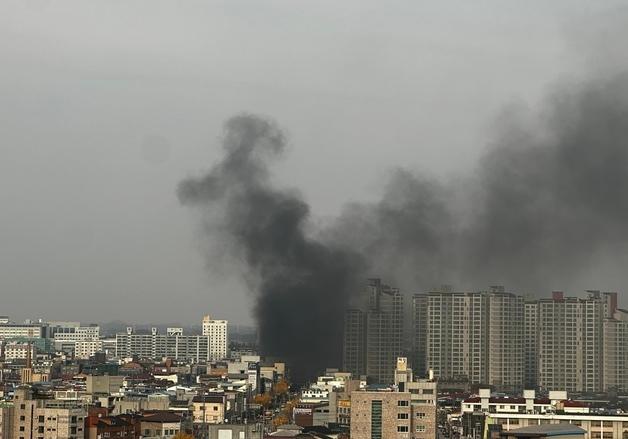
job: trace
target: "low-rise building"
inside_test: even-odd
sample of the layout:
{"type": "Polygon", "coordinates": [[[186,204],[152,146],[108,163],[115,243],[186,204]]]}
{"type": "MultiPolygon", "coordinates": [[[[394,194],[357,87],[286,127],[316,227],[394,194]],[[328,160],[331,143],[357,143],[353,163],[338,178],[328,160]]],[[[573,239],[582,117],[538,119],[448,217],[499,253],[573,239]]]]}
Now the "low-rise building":
{"type": "Polygon", "coordinates": [[[519,429],[525,427],[530,427],[560,425],[569,425],[582,428],[585,432],[584,439],[626,439],[628,436],[628,415],[615,416],[577,413],[542,413],[491,413],[486,416],[485,423],[485,427],[492,425],[498,425],[502,431],[507,431],[519,429]]]}
{"type": "Polygon", "coordinates": [[[86,439],[100,439],[104,438],[113,439],[139,439],[140,435],[140,431],[139,418],[123,416],[108,416],[106,407],[98,411],[91,412],[86,420],[86,439]]]}
{"type": "Polygon", "coordinates": [[[141,423],[141,438],[148,438],[171,439],[181,431],[181,424],[182,418],[177,414],[164,411],[150,414],[142,417],[140,421],[141,423]]]}
{"type": "Polygon", "coordinates": [[[351,415],[350,438],[355,439],[412,439],[411,393],[407,392],[385,391],[357,391],[351,393],[351,415]]]}
{"type": "Polygon", "coordinates": [[[579,427],[567,425],[541,425],[537,426],[525,427],[504,432],[499,435],[503,439],[521,439],[540,438],[538,439],[560,436],[561,439],[583,439],[587,431],[579,427]]]}
{"type": "Polygon", "coordinates": [[[79,401],[40,399],[35,397],[30,387],[21,387],[16,390],[13,402],[14,406],[13,423],[13,439],[46,437],[46,439],[81,439],[85,438],[84,420],[87,415],[84,403],[79,401]]]}
{"type": "Polygon", "coordinates": [[[123,376],[107,375],[86,375],[86,391],[90,394],[103,394],[107,395],[112,394],[119,393],[123,385],[124,378],[123,376]]]}
{"type": "Polygon", "coordinates": [[[192,419],[195,424],[222,424],[225,420],[225,394],[216,394],[195,396],[192,400],[192,419]]]}

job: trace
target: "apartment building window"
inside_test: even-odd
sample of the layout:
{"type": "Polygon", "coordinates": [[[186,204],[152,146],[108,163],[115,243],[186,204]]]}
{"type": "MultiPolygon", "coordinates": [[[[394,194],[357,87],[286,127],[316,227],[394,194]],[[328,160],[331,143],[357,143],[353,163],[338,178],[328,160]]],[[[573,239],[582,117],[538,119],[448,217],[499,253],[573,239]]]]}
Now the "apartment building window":
{"type": "Polygon", "coordinates": [[[409,401],[405,400],[399,400],[398,402],[398,406],[401,407],[405,407],[409,406],[409,401]]]}
{"type": "Polygon", "coordinates": [[[407,432],[409,431],[409,427],[407,426],[397,426],[397,431],[400,432],[407,432]]]}
{"type": "Polygon", "coordinates": [[[416,432],[419,433],[424,433],[426,430],[426,426],[424,425],[417,425],[415,429],[416,432]]]}
{"type": "Polygon", "coordinates": [[[409,414],[407,413],[399,413],[398,412],[397,419],[401,420],[405,420],[409,419],[409,414]]]}

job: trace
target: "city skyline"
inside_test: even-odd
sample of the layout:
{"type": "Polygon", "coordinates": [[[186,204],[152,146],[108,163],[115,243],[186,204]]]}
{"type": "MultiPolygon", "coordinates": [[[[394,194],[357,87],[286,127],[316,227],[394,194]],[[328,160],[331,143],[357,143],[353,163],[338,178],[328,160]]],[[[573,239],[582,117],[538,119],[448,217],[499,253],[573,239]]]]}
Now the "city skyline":
{"type": "MultiPolygon", "coordinates": [[[[346,202],[376,202],[383,189],[380,184],[400,164],[431,177],[473,174],[466,164],[475,162],[494,138],[492,127],[508,111],[517,111],[517,105],[542,110],[547,92],[566,79],[580,82],[622,69],[613,44],[603,39],[622,36],[620,2],[530,2],[486,9],[464,4],[455,7],[432,1],[421,5],[400,2],[382,13],[382,5],[348,2],[344,5],[316,4],[307,15],[289,2],[253,6],[255,1],[232,5],[105,4],[95,1],[48,5],[10,1],[0,4],[1,55],[8,61],[0,73],[0,92],[7,103],[2,109],[3,159],[0,163],[1,240],[0,291],[13,297],[5,313],[26,319],[31,303],[48,301],[48,313],[61,320],[69,302],[91,320],[99,320],[99,313],[115,314],[122,320],[182,321],[188,316],[177,307],[181,298],[196,308],[214,306],[217,313],[233,321],[252,323],[249,286],[240,274],[229,269],[208,274],[197,223],[178,203],[174,190],[182,179],[202,172],[218,160],[220,126],[231,115],[250,110],[272,117],[287,131],[290,149],[285,162],[276,169],[277,179],[299,189],[311,205],[315,224],[340,214],[346,202]],[[277,71],[284,59],[307,68],[277,71]],[[156,296],[162,306],[141,314],[156,296]],[[296,32],[295,38],[280,38],[281,31],[296,32]],[[241,47],[257,55],[240,57],[241,47]],[[361,169],[346,179],[346,169],[361,169]],[[416,27],[410,17],[416,17],[423,24],[416,27]]],[[[548,281],[547,290],[560,288],[584,290],[594,284],[605,290],[621,290],[626,281],[609,263],[607,270],[592,267],[578,287],[548,281]]],[[[393,279],[404,293],[414,286],[409,281],[393,279]]],[[[440,283],[455,283],[455,279],[441,278],[440,283]]],[[[387,273],[374,272],[367,275],[387,277],[387,273]]]]}

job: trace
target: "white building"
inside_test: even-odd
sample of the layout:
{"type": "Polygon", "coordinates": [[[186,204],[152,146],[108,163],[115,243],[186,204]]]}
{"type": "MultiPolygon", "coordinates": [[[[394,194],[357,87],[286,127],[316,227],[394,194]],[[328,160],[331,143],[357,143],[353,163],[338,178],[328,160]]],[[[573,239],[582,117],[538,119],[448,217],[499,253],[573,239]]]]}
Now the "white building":
{"type": "Polygon", "coordinates": [[[15,338],[44,338],[44,326],[37,324],[12,324],[8,323],[6,324],[0,324],[0,339],[15,338]]]}
{"type": "Polygon", "coordinates": [[[88,359],[98,352],[103,352],[103,341],[96,339],[91,340],[85,340],[75,341],[74,354],[76,358],[84,359],[88,359]]]}
{"type": "Polygon", "coordinates": [[[35,358],[35,348],[32,344],[26,343],[16,342],[6,343],[3,349],[4,360],[28,359],[29,355],[29,350],[31,359],[35,358]]]}
{"type": "Polygon", "coordinates": [[[550,413],[541,414],[531,413],[492,413],[486,417],[485,423],[490,424],[499,424],[503,430],[507,431],[524,427],[541,425],[568,424],[574,425],[580,427],[586,431],[584,439],[625,439],[628,435],[628,416],[624,415],[620,416],[614,416],[593,414],[575,413],[566,413],[562,414],[550,413]]]}
{"type": "Polygon", "coordinates": [[[202,323],[202,335],[210,337],[211,350],[210,355],[213,359],[222,359],[227,358],[228,334],[228,320],[214,320],[208,315],[204,315],[202,323]]]}
{"type": "Polygon", "coordinates": [[[185,335],[177,334],[173,335],[163,334],[159,334],[157,328],[152,328],[151,334],[135,334],[132,328],[127,328],[127,333],[116,334],[116,357],[123,358],[137,356],[145,358],[159,359],[164,358],[171,358],[196,362],[205,362],[222,359],[222,356],[216,356],[215,352],[222,349],[226,350],[226,346],[220,346],[216,349],[213,343],[211,336],[195,335],[185,335]]]}

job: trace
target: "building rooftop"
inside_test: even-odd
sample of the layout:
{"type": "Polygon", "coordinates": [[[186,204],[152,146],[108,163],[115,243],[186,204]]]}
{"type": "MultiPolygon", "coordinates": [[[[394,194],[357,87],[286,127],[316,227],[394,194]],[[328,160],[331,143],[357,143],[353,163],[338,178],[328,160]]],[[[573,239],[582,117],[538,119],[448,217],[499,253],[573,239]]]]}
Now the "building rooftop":
{"type": "Polygon", "coordinates": [[[181,417],[178,415],[170,412],[162,411],[164,412],[159,412],[151,414],[144,416],[141,420],[146,422],[167,423],[172,423],[181,422],[181,417]]]}
{"type": "Polygon", "coordinates": [[[534,438],[539,437],[562,436],[567,435],[584,435],[587,431],[577,426],[566,424],[546,424],[542,425],[537,425],[520,428],[502,432],[500,435],[503,437],[513,436],[518,437],[534,438]]]}

